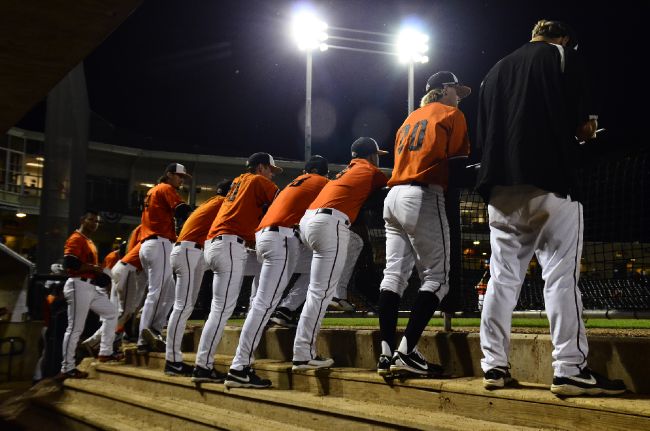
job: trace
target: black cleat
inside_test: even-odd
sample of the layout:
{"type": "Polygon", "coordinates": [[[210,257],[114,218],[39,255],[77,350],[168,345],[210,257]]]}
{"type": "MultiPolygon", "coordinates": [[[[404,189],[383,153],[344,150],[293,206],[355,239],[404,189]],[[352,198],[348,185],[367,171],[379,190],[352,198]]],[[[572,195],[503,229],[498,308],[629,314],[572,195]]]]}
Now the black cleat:
{"type": "Polygon", "coordinates": [[[230,369],[224,383],[225,386],[229,388],[267,388],[272,386],[271,380],[267,379],[263,379],[256,375],[255,371],[249,367],[245,367],[241,370],[230,369]]]}
{"type": "Polygon", "coordinates": [[[611,380],[592,371],[588,368],[584,368],[579,374],[573,376],[563,377],[554,377],[550,391],[556,395],[565,396],[594,395],[618,395],[626,392],[626,387],[623,381],[618,379],[611,380]]]}
{"type": "Polygon", "coordinates": [[[297,325],[296,319],[294,319],[293,314],[288,308],[282,307],[278,307],[275,311],[271,316],[269,320],[275,324],[285,327],[291,328],[295,328],[297,325]]]}
{"type": "Polygon", "coordinates": [[[150,351],[157,352],[166,352],[166,341],[162,334],[154,329],[150,328],[146,328],[142,330],[142,336],[143,338],[151,348],[150,351]]]}
{"type": "Polygon", "coordinates": [[[420,353],[416,347],[411,353],[406,354],[396,351],[391,361],[390,372],[397,374],[410,373],[423,376],[434,377],[439,374],[442,374],[443,369],[440,365],[429,363],[420,353]]]}
{"type": "Polygon", "coordinates": [[[390,366],[391,368],[392,361],[391,357],[386,355],[381,354],[379,358],[377,365],[377,373],[381,376],[383,377],[391,375],[390,366]]]}
{"type": "Polygon", "coordinates": [[[334,364],[334,360],[331,358],[323,358],[319,356],[307,361],[293,361],[292,371],[302,370],[319,369],[330,368],[334,364]]]}
{"type": "Polygon", "coordinates": [[[217,371],[213,368],[209,370],[198,366],[195,366],[192,373],[191,381],[197,383],[220,383],[224,382],[226,375],[217,371]]]}
{"type": "Polygon", "coordinates": [[[484,373],[483,385],[485,389],[496,389],[511,385],[516,384],[516,380],[512,378],[507,367],[496,367],[491,369],[490,369],[484,373]]]}
{"type": "Polygon", "coordinates": [[[188,377],[192,376],[193,372],[193,367],[181,361],[179,362],[166,361],[164,371],[165,375],[172,376],[181,376],[188,377]]]}

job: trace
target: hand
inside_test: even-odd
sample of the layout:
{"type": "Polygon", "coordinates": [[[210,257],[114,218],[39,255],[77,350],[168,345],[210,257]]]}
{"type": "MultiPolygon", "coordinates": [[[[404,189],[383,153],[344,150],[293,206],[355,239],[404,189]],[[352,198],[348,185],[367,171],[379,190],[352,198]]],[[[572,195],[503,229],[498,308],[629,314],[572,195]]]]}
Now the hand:
{"type": "Polygon", "coordinates": [[[596,137],[596,132],[598,125],[597,119],[590,119],[577,128],[576,132],[576,136],[580,142],[585,141],[593,139],[596,137]]]}

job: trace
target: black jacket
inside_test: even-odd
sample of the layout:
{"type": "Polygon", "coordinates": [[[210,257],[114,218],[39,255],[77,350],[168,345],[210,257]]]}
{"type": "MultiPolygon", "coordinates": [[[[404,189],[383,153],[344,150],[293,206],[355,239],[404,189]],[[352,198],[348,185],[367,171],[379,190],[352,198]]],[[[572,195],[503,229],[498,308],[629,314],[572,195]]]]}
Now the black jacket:
{"type": "Polygon", "coordinates": [[[575,180],[577,143],[574,135],[578,126],[588,119],[587,86],[584,71],[574,50],[564,50],[564,67],[560,51],[557,46],[544,42],[529,42],[501,60],[489,71],[480,87],[477,129],[477,146],[482,155],[476,189],[488,203],[492,186],[528,184],[564,196],[570,194],[576,199],[574,186],[575,180]]]}

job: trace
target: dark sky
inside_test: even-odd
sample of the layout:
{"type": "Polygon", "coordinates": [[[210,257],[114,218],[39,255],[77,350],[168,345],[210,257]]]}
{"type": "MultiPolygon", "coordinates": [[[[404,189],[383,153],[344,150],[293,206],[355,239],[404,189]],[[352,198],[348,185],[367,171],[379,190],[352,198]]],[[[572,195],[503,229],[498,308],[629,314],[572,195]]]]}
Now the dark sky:
{"type": "MultiPolygon", "coordinates": [[[[294,1],[268,1],[167,0],[146,2],[85,61],[91,109],[117,127],[139,137],[130,143],[160,150],[246,156],[255,151],[267,151],[279,158],[302,159],[304,146],[303,117],[305,90],[305,59],[290,40],[289,27],[294,1]]],[[[529,40],[531,28],[539,18],[565,20],[577,30],[581,50],[589,62],[593,89],[599,95],[600,125],[608,129],[593,148],[628,147],[640,146],[640,126],[645,116],[638,90],[645,73],[639,69],[639,54],[649,51],[641,45],[643,2],[499,1],[480,0],[416,1],[343,0],[313,2],[328,25],[394,34],[405,19],[417,20],[430,36],[429,63],[415,67],[416,105],[428,76],[439,70],[451,70],[475,92],[460,105],[466,115],[473,138],[479,82],[496,61],[529,40]]],[[[346,163],[349,159],[349,144],[359,135],[375,136],[382,146],[392,150],[394,134],[406,115],[407,95],[407,70],[392,57],[330,50],[314,54],[313,97],[313,154],[322,154],[333,162],[346,163]]]]}

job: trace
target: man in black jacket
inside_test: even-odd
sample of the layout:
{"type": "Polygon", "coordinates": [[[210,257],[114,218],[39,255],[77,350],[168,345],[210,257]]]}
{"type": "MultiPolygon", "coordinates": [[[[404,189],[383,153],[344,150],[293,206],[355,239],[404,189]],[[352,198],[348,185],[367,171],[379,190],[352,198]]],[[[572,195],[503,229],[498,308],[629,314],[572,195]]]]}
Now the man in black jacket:
{"type": "Polygon", "coordinates": [[[590,115],[585,76],[574,49],[575,38],[567,25],[561,22],[541,20],[534,27],[530,41],[501,60],[488,72],[480,89],[477,144],[483,155],[476,188],[488,204],[491,248],[490,278],[483,306],[480,335],[483,355],[484,386],[489,389],[503,387],[513,381],[508,370],[508,358],[511,318],[531,257],[535,254],[543,269],[545,304],[552,336],[554,377],[551,391],[557,395],[618,394],[625,392],[625,386],[621,380],[610,380],[591,371],[587,366],[588,348],[584,324],[581,318],[582,304],[578,283],[583,236],[582,206],[576,199],[574,187],[576,138],[582,141],[594,138],[597,125],[597,116],[590,115]]]}

